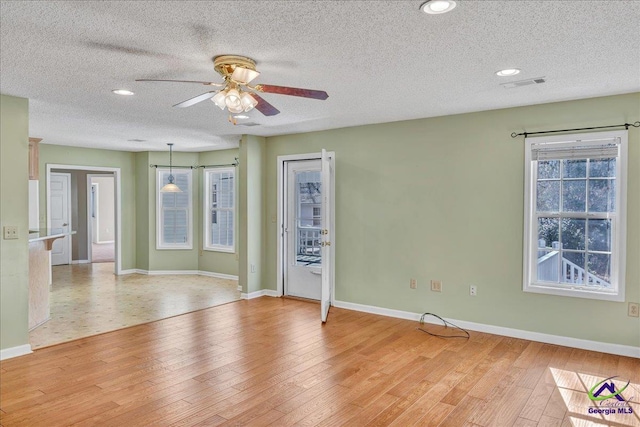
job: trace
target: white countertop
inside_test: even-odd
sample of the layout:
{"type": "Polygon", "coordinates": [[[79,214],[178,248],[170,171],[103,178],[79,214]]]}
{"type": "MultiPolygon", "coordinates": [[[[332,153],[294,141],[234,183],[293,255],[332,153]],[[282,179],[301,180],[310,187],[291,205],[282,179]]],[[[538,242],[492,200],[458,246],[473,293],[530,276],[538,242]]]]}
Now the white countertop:
{"type": "Polygon", "coordinates": [[[29,235],[29,242],[34,242],[52,239],[52,240],[70,235],[76,234],[76,231],[64,232],[51,232],[51,230],[45,229],[38,230],[30,230],[29,235]]]}

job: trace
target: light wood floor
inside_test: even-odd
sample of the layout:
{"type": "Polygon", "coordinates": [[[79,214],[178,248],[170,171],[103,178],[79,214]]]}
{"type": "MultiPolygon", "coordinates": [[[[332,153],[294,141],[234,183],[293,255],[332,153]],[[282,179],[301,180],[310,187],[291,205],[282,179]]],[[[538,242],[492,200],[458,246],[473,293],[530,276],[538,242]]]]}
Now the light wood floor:
{"type": "MultiPolygon", "coordinates": [[[[0,423],[4,426],[152,426],[237,425],[310,426],[421,425],[428,426],[640,426],[640,360],[473,332],[470,340],[435,338],[416,330],[415,322],[332,308],[326,325],[319,323],[319,305],[288,299],[263,297],[255,300],[241,301],[42,349],[30,355],[1,362],[0,423]],[[632,382],[624,394],[636,413],[611,416],[588,414],[587,389],[613,374],[632,382]]],[[[442,327],[430,326],[434,331],[445,332],[442,327]]]]}

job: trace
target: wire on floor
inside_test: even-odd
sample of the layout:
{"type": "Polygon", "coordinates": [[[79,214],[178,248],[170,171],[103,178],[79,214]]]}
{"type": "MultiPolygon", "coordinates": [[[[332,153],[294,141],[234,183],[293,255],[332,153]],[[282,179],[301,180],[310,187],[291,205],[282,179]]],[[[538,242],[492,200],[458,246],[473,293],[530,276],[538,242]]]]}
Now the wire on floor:
{"type": "Polygon", "coordinates": [[[432,316],[437,318],[441,320],[446,329],[449,325],[450,326],[462,332],[466,335],[446,335],[436,334],[428,331],[422,328],[423,327],[418,327],[417,329],[428,334],[432,336],[443,338],[460,338],[469,339],[470,335],[468,331],[446,320],[435,314],[431,313],[424,313],[420,319],[420,325],[424,325],[426,316],[432,316]]]}

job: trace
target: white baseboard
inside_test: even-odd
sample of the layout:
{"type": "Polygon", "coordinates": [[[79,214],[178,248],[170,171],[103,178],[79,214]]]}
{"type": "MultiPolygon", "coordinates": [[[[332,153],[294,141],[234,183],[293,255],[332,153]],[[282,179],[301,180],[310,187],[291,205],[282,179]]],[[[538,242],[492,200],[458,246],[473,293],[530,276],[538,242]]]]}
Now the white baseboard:
{"type": "MultiPolygon", "coordinates": [[[[449,321],[462,328],[480,332],[517,338],[570,347],[594,351],[631,357],[640,358],[640,348],[632,346],[601,342],[554,335],[528,331],[453,319],[445,318],[445,320],[449,321]]],[[[379,307],[341,301],[334,301],[334,307],[341,308],[408,320],[419,321],[422,314],[379,307]]],[[[424,320],[430,323],[441,324],[439,320],[435,318],[429,318],[424,320]]]]}
{"type": "Polygon", "coordinates": [[[97,241],[92,243],[100,245],[103,244],[111,244],[115,242],[114,240],[110,240],[108,241],[97,241]]]}
{"type": "Polygon", "coordinates": [[[0,350],[0,360],[4,360],[32,353],[33,352],[29,343],[24,345],[18,346],[0,350]]]}
{"type": "Polygon", "coordinates": [[[155,270],[133,269],[126,270],[121,270],[120,275],[134,274],[153,275],[198,275],[217,278],[232,280],[238,280],[238,276],[231,275],[220,273],[198,270],[155,270]]]}
{"type": "Polygon", "coordinates": [[[150,275],[198,275],[198,270],[138,270],[141,274],[150,275]]]}
{"type": "Polygon", "coordinates": [[[264,296],[275,297],[279,297],[280,295],[274,290],[264,289],[262,290],[261,290],[249,293],[241,293],[241,298],[244,299],[251,299],[258,298],[264,296]]]}
{"type": "Polygon", "coordinates": [[[122,275],[137,274],[144,274],[140,272],[142,271],[141,270],[135,269],[127,269],[125,270],[120,270],[118,273],[118,275],[122,275]]]}
{"type": "Polygon", "coordinates": [[[72,265],[81,264],[87,264],[91,262],[88,260],[72,260],[71,263],[72,265]]]}
{"type": "Polygon", "coordinates": [[[238,281],[238,276],[220,273],[205,271],[200,270],[198,273],[199,275],[217,278],[224,279],[234,280],[238,281]]]}

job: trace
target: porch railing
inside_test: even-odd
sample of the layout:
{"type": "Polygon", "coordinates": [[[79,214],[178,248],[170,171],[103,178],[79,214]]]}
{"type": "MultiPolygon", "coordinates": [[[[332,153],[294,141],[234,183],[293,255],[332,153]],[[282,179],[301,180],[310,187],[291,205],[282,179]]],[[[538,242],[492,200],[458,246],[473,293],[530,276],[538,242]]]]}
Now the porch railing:
{"type": "Polygon", "coordinates": [[[321,253],[321,245],[320,247],[321,240],[320,235],[321,227],[301,227],[299,226],[297,231],[298,241],[298,247],[297,249],[298,255],[314,255],[319,256],[321,253]]]}
{"type": "Polygon", "coordinates": [[[611,287],[610,283],[587,271],[583,268],[572,262],[564,258],[560,259],[560,251],[551,251],[538,258],[537,265],[537,275],[538,280],[545,281],[576,284],[582,284],[605,287],[611,287]],[[561,261],[561,269],[558,264],[561,261]]]}

